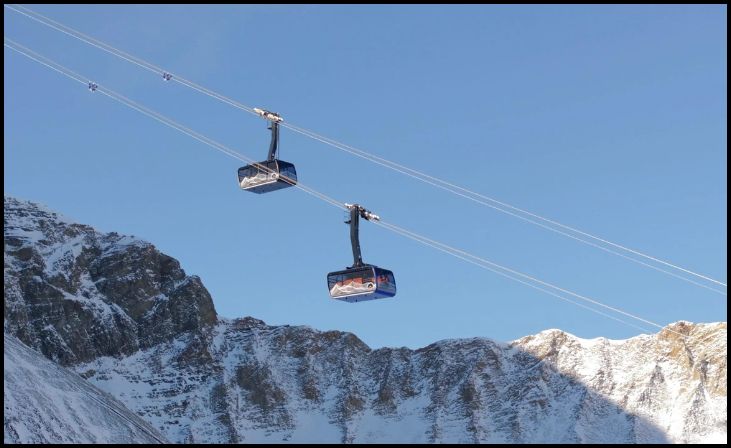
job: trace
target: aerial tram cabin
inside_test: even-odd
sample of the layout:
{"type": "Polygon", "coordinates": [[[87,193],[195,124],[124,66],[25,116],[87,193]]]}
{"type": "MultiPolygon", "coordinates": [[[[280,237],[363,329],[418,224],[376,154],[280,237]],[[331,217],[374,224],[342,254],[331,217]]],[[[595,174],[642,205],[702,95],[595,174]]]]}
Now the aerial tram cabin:
{"type": "Polygon", "coordinates": [[[297,181],[297,176],[295,166],[291,163],[276,158],[277,153],[279,136],[279,124],[283,119],[278,114],[261,109],[255,108],[254,111],[261,116],[271,122],[269,129],[271,129],[271,141],[267,160],[257,163],[250,164],[243,167],[239,168],[238,173],[239,186],[243,189],[258,194],[269,192],[296,185],[297,181]]]}
{"type": "Polygon", "coordinates": [[[361,255],[359,240],[359,218],[362,217],[367,220],[377,220],[381,218],[356,204],[345,204],[350,210],[350,220],[345,222],[350,225],[350,233],[354,262],[353,266],[340,271],[332,272],[327,275],[327,279],[330,296],[334,299],[346,301],[351,303],[396,296],[396,285],[393,273],[389,270],[373,265],[363,263],[361,255]]]}

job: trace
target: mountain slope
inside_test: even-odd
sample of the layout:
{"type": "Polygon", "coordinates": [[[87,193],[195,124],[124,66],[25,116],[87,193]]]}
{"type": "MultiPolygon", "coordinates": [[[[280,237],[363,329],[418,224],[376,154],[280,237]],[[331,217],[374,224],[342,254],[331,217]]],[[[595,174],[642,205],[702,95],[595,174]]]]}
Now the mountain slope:
{"type": "Polygon", "coordinates": [[[583,340],[554,329],[504,345],[482,338],[443,341],[418,350],[398,349],[371,350],[351,333],[321,332],[306,327],[268,326],[252,319],[221,322],[215,330],[208,349],[213,361],[205,367],[185,368],[173,361],[187,345],[182,339],[123,359],[103,358],[76,367],[100,388],[111,391],[127,391],[126,404],[165,431],[170,440],[196,442],[353,442],[376,443],[396,442],[475,443],[644,443],[722,441],[726,436],[726,324],[676,324],[670,329],[690,335],[696,343],[683,341],[668,330],[652,336],[642,336],[623,341],[583,340]]]}
{"type": "Polygon", "coordinates": [[[216,316],[211,297],[196,276],[186,276],[176,260],[157,251],[153,245],[138,239],[113,233],[101,234],[88,226],[77,224],[39,205],[6,197],[4,213],[4,273],[5,331],[14,334],[26,344],[63,365],[70,365],[104,356],[126,355],[171,339],[184,332],[195,332],[216,322],[216,316]]]}
{"type": "Polygon", "coordinates": [[[217,318],[210,296],[196,276],[186,276],[175,259],[158,252],[151,244],[76,224],[40,206],[5,197],[5,329],[50,358],[71,367],[151,423],[174,442],[234,443],[241,442],[375,442],[588,443],[705,442],[726,440],[726,323],[702,324],[678,322],[657,334],[639,336],[625,341],[583,340],[555,329],[507,343],[481,338],[441,341],[417,350],[387,348],[372,350],[351,333],[290,326],[270,326],[254,318],[230,320],[217,318]]]}
{"type": "Polygon", "coordinates": [[[125,406],[109,395],[93,386],[75,373],[57,365],[21,343],[15,338],[6,334],[4,338],[4,443],[165,443],[164,437],[146,422],[128,410],[125,406]]]}

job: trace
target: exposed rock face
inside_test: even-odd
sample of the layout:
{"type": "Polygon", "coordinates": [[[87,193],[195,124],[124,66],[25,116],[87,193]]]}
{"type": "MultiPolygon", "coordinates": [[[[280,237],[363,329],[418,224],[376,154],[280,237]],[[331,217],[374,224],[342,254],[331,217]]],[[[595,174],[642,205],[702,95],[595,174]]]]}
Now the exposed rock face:
{"type": "Polygon", "coordinates": [[[85,226],[73,224],[38,206],[5,198],[5,302],[5,328],[54,359],[71,366],[101,389],[109,391],[175,442],[405,442],[558,443],[717,442],[726,441],[726,323],[704,324],[676,323],[657,334],[617,342],[604,339],[584,340],[554,329],[506,344],[482,338],[442,341],[417,350],[387,348],[372,350],[351,333],[317,331],[307,327],[270,326],[256,319],[217,320],[209,295],[196,277],[186,277],[175,260],[158,252],[150,244],[114,234],[102,235],[85,226]]]}
{"type": "Polygon", "coordinates": [[[485,339],[443,341],[418,350],[398,349],[371,350],[350,333],[316,331],[306,327],[273,327],[249,320],[222,321],[216,328],[209,350],[214,360],[209,366],[184,369],[165,360],[178,358],[185,341],[168,343],[123,359],[104,358],[76,367],[101,388],[132,390],[126,402],[177,441],[257,442],[270,441],[311,442],[380,442],[639,443],[721,441],[726,438],[726,325],[677,323],[667,328],[692,336],[685,340],[667,331],[624,341],[583,340],[554,329],[504,345],[485,339]]]}
{"type": "Polygon", "coordinates": [[[148,423],[128,410],[124,405],[107,393],[100,390],[74,372],[57,365],[23,344],[15,337],[4,334],[4,443],[58,443],[92,444],[103,443],[134,444],[167,443],[164,437],[148,423]]]}
{"type": "Polygon", "coordinates": [[[187,277],[176,260],[159,252],[149,243],[114,233],[102,234],[87,226],[74,223],[38,205],[5,197],[4,230],[4,250],[5,260],[4,281],[5,329],[30,346],[63,365],[70,365],[104,356],[127,355],[175,338],[185,332],[201,334],[216,323],[216,313],[210,296],[197,277],[187,277]]]}

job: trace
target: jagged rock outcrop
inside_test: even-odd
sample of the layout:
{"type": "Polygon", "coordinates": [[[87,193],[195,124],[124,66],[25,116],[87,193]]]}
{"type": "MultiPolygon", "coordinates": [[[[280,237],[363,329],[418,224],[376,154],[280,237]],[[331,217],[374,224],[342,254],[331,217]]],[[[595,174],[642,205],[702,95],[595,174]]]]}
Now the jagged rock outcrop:
{"type": "Polygon", "coordinates": [[[58,443],[93,444],[102,443],[135,444],[167,443],[164,437],[148,423],[127,409],[124,405],[107,393],[100,390],[74,372],[59,366],[23,344],[15,337],[4,334],[4,443],[58,443]]]}
{"type": "Polygon", "coordinates": [[[4,282],[5,331],[14,334],[23,342],[63,365],[71,365],[105,356],[127,355],[174,339],[184,332],[201,334],[216,323],[216,315],[211,298],[197,276],[186,276],[176,260],[157,251],[153,245],[138,239],[113,233],[101,234],[89,226],[77,224],[41,206],[5,196],[4,231],[4,253],[5,259],[4,282]]]}
{"type": "Polygon", "coordinates": [[[114,234],[102,235],[85,226],[72,223],[36,205],[5,198],[5,329],[50,357],[72,367],[99,388],[118,394],[117,398],[176,442],[374,442],[587,443],[722,442],[726,440],[726,323],[700,324],[677,322],[658,333],[615,342],[605,339],[584,340],[554,329],[506,344],[482,338],[441,341],[417,350],[385,348],[372,350],[353,334],[334,331],[322,332],[307,327],[269,326],[255,318],[217,319],[209,296],[197,277],[186,277],[174,260],[156,251],[150,244],[114,234]]]}

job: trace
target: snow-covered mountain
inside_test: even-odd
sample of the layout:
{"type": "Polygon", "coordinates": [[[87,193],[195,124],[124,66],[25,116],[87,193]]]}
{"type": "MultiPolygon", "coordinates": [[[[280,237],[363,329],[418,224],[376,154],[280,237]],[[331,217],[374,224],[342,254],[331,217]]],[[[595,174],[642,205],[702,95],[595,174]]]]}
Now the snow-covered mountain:
{"type": "Polygon", "coordinates": [[[135,238],[114,233],[101,234],[88,226],[77,224],[39,205],[5,197],[4,212],[4,269],[5,331],[16,335],[26,344],[63,365],[72,365],[102,356],[122,356],[168,341],[186,332],[197,332],[216,323],[216,313],[210,296],[197,276],[186,276],[176,260],[157,251],[153,245],[135,238]]]}
{"type": "Polygon", "coordinates": [[[148,423],[130,411],[120,402],[83,379],[76,373],[57,365],[23,344],[15,337],[4,334],[4,443],[110,443],[133,444],[166,443],[164,437],[148,423]]]}
{"type": "Polygon", "coordinates": [[[228,320],[217,317],[210,297],[198,278],[186,276],[175,260],[157,251],[151,244],[73,223],[38,205],[5,197],[5,330],[50,358],[72,368],[96,386],[110,393],[175,442],[410,442],[553,443],[722,442],[726,440],[726,323],[700,324],[677,322],[659,333],[620,341],[602,339],[584,340],[554,329],[506,344],[482,338],[441,341],[418,350],[385,348],[373,351],[353,334],[335,331],[325,332],[302,326],[270,326],[254,318],[228,320]]]}

